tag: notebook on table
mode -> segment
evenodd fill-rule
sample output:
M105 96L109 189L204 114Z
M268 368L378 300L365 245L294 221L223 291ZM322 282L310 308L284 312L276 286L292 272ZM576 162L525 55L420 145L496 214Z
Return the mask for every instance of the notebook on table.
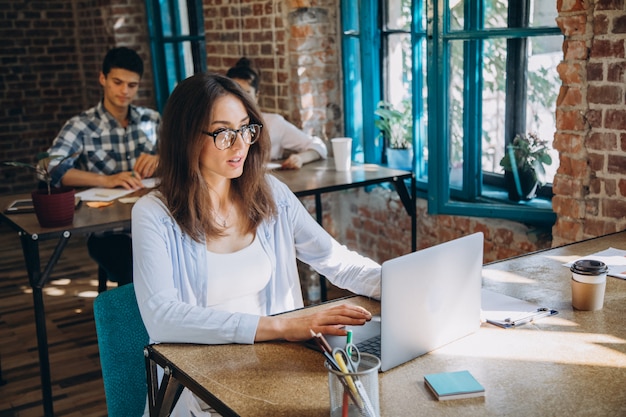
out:
M372 351L364 346L369 342L378 343L381 362L381 371L386 371L472 333L481 326L481 297L483 246L483 233L476 233L386 261L382 265L381 292L381 315L363 326L348 326L353 333L353 343L362 351ZM331 346L344 347L345 337L326 336Z

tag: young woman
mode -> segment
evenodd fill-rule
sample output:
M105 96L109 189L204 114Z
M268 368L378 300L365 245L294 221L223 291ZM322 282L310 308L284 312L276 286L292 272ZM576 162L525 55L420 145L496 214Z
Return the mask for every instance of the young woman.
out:
M304 164L327 157L327 148L324 142L318 137L308 135L286 120L281 115L273 113L263 113L266 129L269 133L271 141L270 159L275 160L283 159L286 153L287 157L282 163L282 169L299 169ZM259 86L259 73L252 66L250 61L246 58L241 58L234 67L230 68L226 75L237 82L254 100L258 102Z
M341 245L319 226L291 191L265 170L270 148L269 136L263 127L264 121L253 99L227 77L211 74L197 74L180 83L170 97L163 114L159 151L159 189L137 201L132 213L134 280L141 314L152 341L208 344L243 343L281 339L292 341L307 340L311 330L334 335L345 335L342 325L363 325L372 315L360 307L342 305L292 319L269 315L303 307L303 300L296 264L296 258L310 265L338 286L366 296L380 297L380 266ZM194 397L187 391L178 403L177 410L191 410L196 415L203 415Z

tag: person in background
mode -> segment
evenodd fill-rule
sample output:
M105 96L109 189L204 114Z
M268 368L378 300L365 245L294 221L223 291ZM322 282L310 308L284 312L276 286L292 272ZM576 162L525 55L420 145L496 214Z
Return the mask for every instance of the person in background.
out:
M160 116L158 112L147 108L134 106L130 103L136 97L143 72L143 61L134 50L124 47L110 49L104 58L99 76L99 82L103 90L103 98L98 104L67 121L48 150L49 155L67 156L77 154L66 160L52 173L54 186L93 187L136 189L143 188L141 179L152 177L158 164L157 145ZM106 273L108 279L121 285L132 281L132 260L130 235L123 233L89 236L87 244L90 255Z
M363 308L345 304L292 318L272 315L303 307L303 297L295 259L310 265L339 287L370 297L380 298L380 265L338 243L318 224L288 187L266 171L271 146L262 115L253 99L232 80L218 74L196 74L178 84L169 98L164 110L159 148L158 187L138 201L132 211L134 282L140 312L151 341L156 343L245 344L271 340L303 341L310 338L310 330L333 335L345 335L344 325L363 325L372 315ZM185 390L175 409L174 416L206 415L198 401L189 391Z
M282 169L299 169L305 164L327 157L327 148L323 140L318 137L307 135L295 126L284 119L281 115L273 113L262 113L271 139L271 148L270 159L275 160L281 160L287 152L289 156L282 162ZM236 65L227 71L226 76L234 80L248 93L257 101L259 92L259 72L253 69L249 60L244 57L239 60Z

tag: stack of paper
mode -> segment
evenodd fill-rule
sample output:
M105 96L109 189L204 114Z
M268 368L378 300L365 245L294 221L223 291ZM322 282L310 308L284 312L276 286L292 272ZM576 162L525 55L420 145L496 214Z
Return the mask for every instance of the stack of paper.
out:
M87 202L94 201L105 202L112 201L136 191L137 190L129 190L121 188L110 188L94 187L75 194L82 200ZM147 179L143 179L142 182L145 188L152 188L156 186L156 180L152 177Z

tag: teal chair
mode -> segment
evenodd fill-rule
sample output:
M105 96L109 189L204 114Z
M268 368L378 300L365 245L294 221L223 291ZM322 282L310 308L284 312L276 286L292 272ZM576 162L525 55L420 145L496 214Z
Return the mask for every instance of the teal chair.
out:
M149 342L149 338L141 318L135 296L134 284L130 283L101 293L94 300L94 314L100 357L107 407L109 417L122 417L143 416L147 395L147 385L144 348Z

